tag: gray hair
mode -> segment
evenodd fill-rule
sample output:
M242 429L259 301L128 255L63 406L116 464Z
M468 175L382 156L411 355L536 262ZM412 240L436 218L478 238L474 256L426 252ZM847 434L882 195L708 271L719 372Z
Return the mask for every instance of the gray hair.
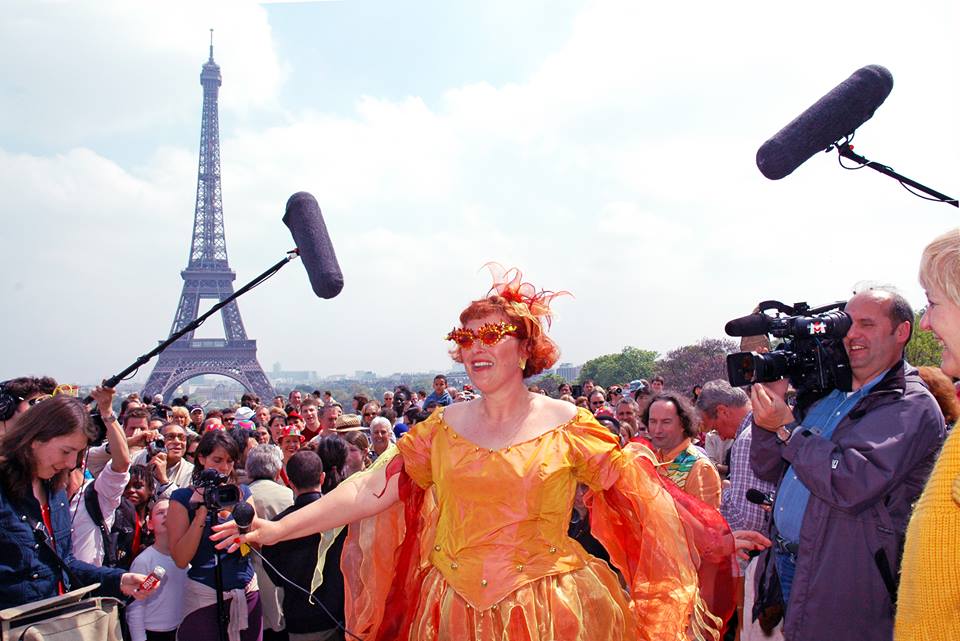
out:
M389 419L383 416L379 416L374 418L371 422L369 427L371 432L376 425L384 424L388 429L392 431L392 425Z
M251 480L265 479L274 480L282 468L283 462L282 452L276 445L268 444L260 444L253 448L247 455L245 470Z
M722 405L733 408L739 408L745 406L749 401L749 397L742 389L733 387L725 379L715 379L704 384L696 403L697 409L702 413L711 418L715 418L717 406Z

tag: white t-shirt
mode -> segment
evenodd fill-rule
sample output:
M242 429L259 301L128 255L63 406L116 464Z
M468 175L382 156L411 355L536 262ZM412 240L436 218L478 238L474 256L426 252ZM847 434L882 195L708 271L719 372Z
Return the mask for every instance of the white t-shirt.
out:
M114 524L116 510L120 504L125 489L130 477L128 472L115 472L110 465L106 465L94 481L86 481L71 501L70 506L72 518L72 552L78 560L98 566L102 566L105 552L102 535L86 508L84 497L91 483L96 488L100 509L104 519L104 524L108 531Z
M134 559L131 568L131 572L147 575L158 565L165 569L166 573L157 591L146 599L134 601L125 608L132 641L146 641L146 630L164 632L176 629L184 618L184 606L183 597L188 568L182 569L178 568L170 556L162 553L153 546L149 546Z

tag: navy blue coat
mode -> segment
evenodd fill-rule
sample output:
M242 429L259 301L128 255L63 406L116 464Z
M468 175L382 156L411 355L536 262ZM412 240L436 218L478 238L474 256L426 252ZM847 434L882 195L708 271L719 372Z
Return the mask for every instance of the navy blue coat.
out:
M98 567L76 560L72 552L71 519L66 493L63 489L52 493L49 498L51 524L58 554L68 567L79 585L72 585L50 549L38 539L30 525L30 521L43 523L40 506L32 494L25 500L12 500L0 485L0 609L18 606L58 595L58 581L62 580L67 591L95 583L101 583L100 594L121 598L120 581L124 570Z

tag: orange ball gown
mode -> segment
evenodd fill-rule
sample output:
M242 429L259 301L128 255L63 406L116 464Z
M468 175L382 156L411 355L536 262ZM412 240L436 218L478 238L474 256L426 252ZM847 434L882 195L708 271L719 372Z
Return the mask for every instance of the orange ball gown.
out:
M582 408L571 420L534 439L499 450L484 449L461 437L444 421L441 407L378 459L377 465L386 466L388 478L399 473L400 501L385 512L351 525L341 562L345 577L347 628L364 639L416 641L526 641L554 639L560 641L633 640L669 641L718 639L724 621L710 610L728 610L727 605L706 605L711 592L726 592L733 546L729 531L717 511L675 492L655 472L652 452L641 446L620 447L615 437ZM624 577L629 594L606 563L591 556L566 534L576 489L579 483L587 486L592 529Z

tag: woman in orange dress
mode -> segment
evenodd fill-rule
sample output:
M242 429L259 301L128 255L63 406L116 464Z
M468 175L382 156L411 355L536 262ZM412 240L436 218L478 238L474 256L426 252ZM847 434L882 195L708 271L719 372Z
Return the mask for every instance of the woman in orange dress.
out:
M718 639L723 621L709 610L701 591L714 587L708 568L728 569L734 542L718 513L670 491L654 470L654 456L642 445L621 449L615 436L584 409L528 391L522 380L552 366L560 352L545 332L553 294L535 291L515 270L506 273L494 266L495 284L488 297L471 303L460 316L461 326L447 335L454 343L452 357L462 364L481 398L440 408L413 429L364 473L353 476L317 502L275 523L255 519L250 532L236 539L236 527L227 523L216 536L224 547L239 542L269 544L351 524L342 559L346 588L347 630L363 639L524 641L544 638L568 641ZM587 485L593 533L604 545L629 586L628 595L613 572L566 535L577 484Z

